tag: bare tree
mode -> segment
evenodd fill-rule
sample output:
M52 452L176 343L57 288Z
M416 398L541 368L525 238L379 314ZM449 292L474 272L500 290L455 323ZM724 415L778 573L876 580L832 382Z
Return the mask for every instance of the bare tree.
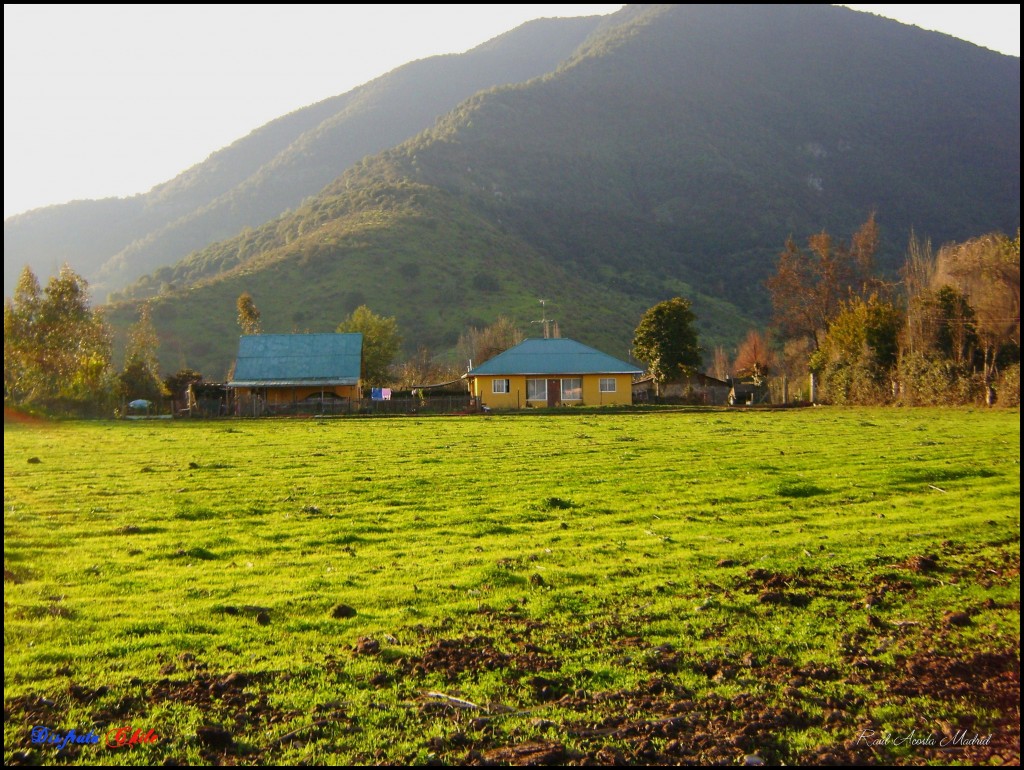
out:
M738 376L751 378L755 384L760 385L775 369L775 356L772 350L770 337L752 329L748 333L744 341L740 344L737 357L734 363L734 370Z
M911 232L905 264L901 272L906 302L906 322L901 341L901 347L905 352L916 353L926 352L934 347L936 338L937 309L933 286L935 281L936 267L935 257L929 240L921 241Z
M713 365L712 369L714 377L720 380L726 380L730 377L732 372L731 363L723 346L717 346L714 351L713 356Z
M457 349L460 360L475 367L523 341L524 336L514 321L505 316L500 316L495 322L483 328L471 327L465 332L461 334L457 344Z
M398 373L398 388L404 390L423 386L449 383L459 378L460 373L456 367L449 363L439 361L434 358L426 347L420 346L414 356L400 365Z
M865 296L878 290L878 281L871 276L872 263L878 244L878 229L873 213L853 236L849 246L837 242L825 231L808 237L806 250L800 248L792 238L788 239L779 259L776 274L766 281L772 300L775 321L781 331L789 337L807 337L815 350L819 347L829 322L839 311L843 302L854 296Z
M972 321L983 357L983 375L988 382L994 375L999 352L1007 345L1015 347L1019 358L1020 335L1020 244L1019 231L1015 240L1000 234L992 234L942 248L938 254L935 283L952 286L964 296L973 313Z

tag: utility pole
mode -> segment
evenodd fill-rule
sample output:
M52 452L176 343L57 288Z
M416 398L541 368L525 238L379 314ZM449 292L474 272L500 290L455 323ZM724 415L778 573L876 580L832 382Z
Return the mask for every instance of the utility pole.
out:
M557 322L546 317L546 299L540 299L539 301L542 307L542 319L537 320L530 322L533 324L542 324L544 340L551 337L549 324L554 324L554 327L557 331ZM560 336L560 334L556 332L556 336Z

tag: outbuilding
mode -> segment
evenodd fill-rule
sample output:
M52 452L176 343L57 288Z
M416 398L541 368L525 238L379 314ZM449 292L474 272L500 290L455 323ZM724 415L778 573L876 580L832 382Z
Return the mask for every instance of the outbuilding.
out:
M228 385L235 392L235 402L240 414L267 414L309 411L315 412L338 411L339 403L346 405L360 398L362 363L362 333L322 333L318 334L271 334L241 336L234 374Z
M634 401L642 403L673 403L723 405L727 403L732 386L731 382L718 379L703 373L695 373L670 379L663 383L658 383L653 375L647 375L634 381L632 386Z

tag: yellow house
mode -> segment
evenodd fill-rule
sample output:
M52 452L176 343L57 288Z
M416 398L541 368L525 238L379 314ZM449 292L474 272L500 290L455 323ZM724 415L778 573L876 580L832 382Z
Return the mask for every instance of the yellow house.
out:
M360 382L362 363L362 333L331 334L275 334L247 335L240 337L234 376L227 386L235 391L236 404L257 404L260 413L273 413L287 407L294 408L306 400L316 401L321 409L325 400L358 400L360 396Z
M627 405L632 403L632 377L643 372L637 367L570 339L556 338L552 339L528 339L471 370L464 376L469 382L470 392L480 405L495 409L506 409L566 405L594 406L605 405Z

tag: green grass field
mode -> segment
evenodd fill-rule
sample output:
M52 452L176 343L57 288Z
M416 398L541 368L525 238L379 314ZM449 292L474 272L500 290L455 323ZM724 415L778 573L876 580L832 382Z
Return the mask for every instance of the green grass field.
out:
M1019 763L1020 411L821 409L761 412L691 410L618 413L572 410L560 415L187 422L5 423L5 764L426 764L737 764L752 754L767 763ZM99 736L99 743L33 744L34 727ZM150 741L111 748L122 726Z

